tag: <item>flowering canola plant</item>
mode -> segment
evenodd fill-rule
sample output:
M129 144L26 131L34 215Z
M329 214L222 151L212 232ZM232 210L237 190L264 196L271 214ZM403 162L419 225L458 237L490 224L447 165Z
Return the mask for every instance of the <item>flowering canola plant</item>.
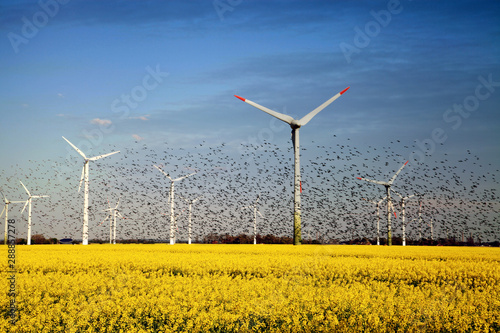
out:
M17 321L12 325L9 310L7 260L0 262L0 294L0 332L265 332L500 332L500 248L346 246L324 245L223 245L179 244L172 246L163 244L95 245L86 246L43 245L17 247L16 299Z

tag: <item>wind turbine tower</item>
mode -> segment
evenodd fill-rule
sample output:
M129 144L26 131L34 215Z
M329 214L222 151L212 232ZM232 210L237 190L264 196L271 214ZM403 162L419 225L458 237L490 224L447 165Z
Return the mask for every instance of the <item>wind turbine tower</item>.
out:
M193 175L197 173L196 172L185 176L180 177L176 179L172 179L169 175L159 168L158 166L154 165L155 169L156 168L166 176L171 181L170 190L170 198L169 196L171 210L170 213L171 220L170 227L170 245L174 245L175 243L174 226L175 222L174 209L174 183L188 177Z
M423 222L421 214L422 212L422 195L419 195L419 199L418 197L419 203L418 215L419 225L419 241L422 241L422 222Z
M21 213L21 215L24 211L26 207L27 204L28 206L28 230L27 241L27 245L31 245L31 215L32 217L31 210L31 206L32 198L38 198L45 197L49 197L48 195L38 196L31 195L30 193L24 184L20 181L21 184L24 188L28 194L29 197L28 198L25 204Z
M82 181L84 181L84 197L83 220L83 228L82 245L88 245L88 215L89 207L88 203L89 189L89 161L93 161L115 154L120 152L118 151L114 152L93 157L87 158L85 154L63 136L62 138L67 142L84 158L84 163L80 180L78 191L79 192L81 188Z
M338 98L351 87L347 87L299 120L297 120L288 115L282 114L260 105L242 97L235 95L237 98L265 112L290 125L292 132L292 139L294 150L294 245L301 245L301 213L300 190L301 185L300 168L300 156L299 133L299 129L306 124L318 113Z
M1 214L0 213L0 218L4 213L5 211L5 227L4 240L4 244L7 245L8 235L8 216L9 204L14 203L23 203L26 201L10 201L6 198L4 194L2 192L2 194L4 201L5 204Z
M372 203L376 205L377 224L377 245L380 245L380 210L379 212L380 204L387 198L385 197L378 201L379 202L369 200L365 198L361 198L364 200Z
M108 199L108 204L109 208L103 211L109 211L108 215L100 224L104 223L109 217L110 223L110 244L116 244L116 216L119 215L123 220L124 218L118 210L118 208L120 201L120 197L115 207L113 209L110 205L109 201ZM112 225L113 227L113 233L112 230ZM112 216L112 221L111 219Z
M257 232L256 229L256 224L257 214L259 214L263 219L264 217L259 210L258 212L257 206L258 200L259 202L260 195L258 195L256 200L254 204L250 206L240 208L243 209L248 209L250 208L254 210L254 245L257 244L256 239Z
M390 180L386 182L382 181L378 181L365 178L357 177L357 179L362 180L363 180L374 183L379 185L383 185L386 189L387 205L387 219L388 227L387 225L388 231L388 241L388 245L391 246L392 244L391 216L390 215L392 205L390 192L392 184L398 175L406 165L408 162L407 160L403 165L394 175Z
M412 198L412 197L416 195L411 195L407 197L403 197L402 195L397 192L393 190L393 192L401 198L401 202L402 212L401 211L402 219L402 246L406 246L406 234L405 229L406 225L405 218L405 200Z
M192 204L193 204L201 198L201 196L200 196L193 200L189 200L180 196L180 197L188 203L188 244L191 244L192 234L191 213Z

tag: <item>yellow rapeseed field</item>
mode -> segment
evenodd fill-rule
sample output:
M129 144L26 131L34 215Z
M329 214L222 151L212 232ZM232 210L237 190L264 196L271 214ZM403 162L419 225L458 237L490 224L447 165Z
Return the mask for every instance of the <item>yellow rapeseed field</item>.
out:
M0 332L281 332L500 332L500 248L405 247L290 245L156 245L97 245L83 246L61 245L17 246L16 302L17 322L11 325L7 257L7 246L3 251L5 259L1 259L1 303Z

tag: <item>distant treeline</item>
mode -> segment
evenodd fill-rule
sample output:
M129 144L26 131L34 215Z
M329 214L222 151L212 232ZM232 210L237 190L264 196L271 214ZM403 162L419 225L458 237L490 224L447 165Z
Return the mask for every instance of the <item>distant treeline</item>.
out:
M488 242L483 242L479 239L474 241L473 236L463 240L458 240L452 237L450 238L440 238L435 240L427 239L418 240L406 239L407 245L438 246L485 246L500 247L500 241ZM254 240L253 236L245 234L234 235L210 233L200 240L196 238L192 243L215 244L253 244ZM327 239L320 239L303 239L301 244L335 244L358 245L376 245L376 239L360 238L349 240ZM256 238L257 244L293 244L293 238L285 236L276 236L271 234L265 235L257 234ZM46 238L41 234L32 235L31 244L60 244L58 238ZM168 243L168 240L138 239L129 239L125 240L117 240L117 243L125 244L134 243L152 244L157 243ZM101 244L109 243L109 240L93 239L88 243ZM402 245L402 237L393 237L392 242L393 245ZM26 238L17 238L15 243L20 245L27 244ZM380 245L386 245L387 243L385 238L380 238ZM71 244L81 244L80 240L73 240ZM178 240L177 243L186 243L186 240Z

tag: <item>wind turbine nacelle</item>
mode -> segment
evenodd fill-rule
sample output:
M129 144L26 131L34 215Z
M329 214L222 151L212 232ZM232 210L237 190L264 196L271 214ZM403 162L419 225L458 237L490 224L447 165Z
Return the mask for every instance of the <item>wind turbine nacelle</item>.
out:
M299 124L299 120L295 120L295 119L291 121L290 125L292 129L300 128L302 126Z

